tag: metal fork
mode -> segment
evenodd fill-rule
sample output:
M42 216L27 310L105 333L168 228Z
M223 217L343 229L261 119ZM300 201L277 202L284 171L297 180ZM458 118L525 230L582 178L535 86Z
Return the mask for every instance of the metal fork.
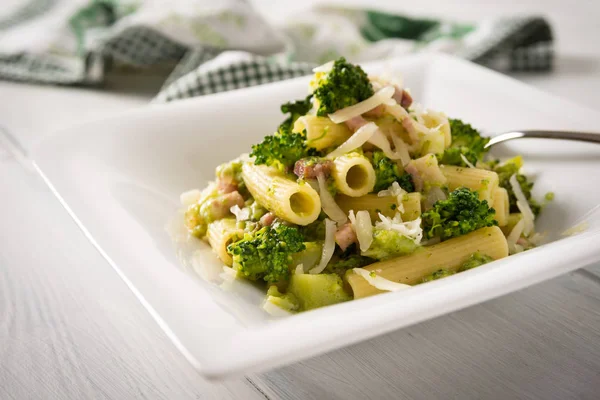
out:
M600 144L600 133L591 133L571 131L561 131L539 130L523 130L521 131L513 131L502 133L496 136L492 137L490 141L486 144L485 148L489 148L497 144L511 140L525 138L533 138L556 139L588 142Z

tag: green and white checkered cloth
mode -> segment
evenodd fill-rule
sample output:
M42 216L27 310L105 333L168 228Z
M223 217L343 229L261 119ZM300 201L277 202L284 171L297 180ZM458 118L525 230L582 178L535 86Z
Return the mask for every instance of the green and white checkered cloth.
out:
M416 18L369 10L348 9L320 6L277 26L270 25L243 0L174 0L167 2L135 0L29 0L0 18L0 79L71 85L93 85L101 83L108 67L118 65L146 68L158 65L171 65L173 70L154 101L167 101L236 89L309 74L313 67L340 56L354 62L378 60L420 51L440 51L450 53L501 71L546 71L553 66L553 39L550 27L543 18L522 16L484 21L472 24Z

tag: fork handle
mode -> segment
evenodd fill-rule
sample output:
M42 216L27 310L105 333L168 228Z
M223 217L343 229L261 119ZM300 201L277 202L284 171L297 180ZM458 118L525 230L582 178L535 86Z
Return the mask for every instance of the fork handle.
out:
M600 144L600 133L579 132L569 131L532 130L524 130L522 131L513 131L500 134L492 138L485 147L488 148L496 144L507 141L522 138L536 138L555 139L580 141Z

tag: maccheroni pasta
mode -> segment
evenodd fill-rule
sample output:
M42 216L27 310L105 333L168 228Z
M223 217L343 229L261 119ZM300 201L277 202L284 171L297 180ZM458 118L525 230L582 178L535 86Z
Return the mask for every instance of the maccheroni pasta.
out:
M181 201L185 209L185 224L190 234L208 242L232 279L246 279L264 284L266 294L263 309L276 317L387 292L403 290L465 271L539 245L541 235L535 232L535 219L543 208L531 195L533 185L521 171L523 161L519 156L503 162L488 157L485 145L489 141L470 125L414 102L409 90L381 77L369 76L359 67L342 58L316 68L306 98L284 104L281 108L286 117L273 134L268 135L247 154L217 167L215 179L202 190L193 189L182 194Z

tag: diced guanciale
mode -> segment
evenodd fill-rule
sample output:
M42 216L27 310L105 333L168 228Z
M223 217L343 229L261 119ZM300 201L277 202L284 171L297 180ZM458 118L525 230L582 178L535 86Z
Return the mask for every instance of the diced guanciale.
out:
M369 122L362 117L361 115L354 117L346 121L345 122L346 126L353 132L357 131L360 128L364 125L368 123Z
M240 193L235 191L225 194L214 199L208 204L208 214L212 220L218 220L224 218L230 214L230 208L237 204L240 208L244 206L244 200Z
M331 170L333 166L333 162L329 160L299 159L295 164L294 169L294 174L303 179L316 179L318 175L322 175L325 178L329 177Z
M219 193L227 194L238 190L238 184L232 179L223 178L219 178L218 180L217 178L217 189Z
M358 243L357 236L351 224L352 223L347 223L340 227L335 234L335 240L338 245L343 251L347 249L351 244Z
M266 226L271 226L273 223L276 217L272 212L268 212L261 217L259 221L261 225Z
M413 100L411 96L406 90L402 89L400 89L396 87L395 94L394 92L393 99L404 108L407 109L409 108L413 101Z
M364 116L372 118L377 118L382 117L385 111L385 104L381 104L363 114L363 116Z

